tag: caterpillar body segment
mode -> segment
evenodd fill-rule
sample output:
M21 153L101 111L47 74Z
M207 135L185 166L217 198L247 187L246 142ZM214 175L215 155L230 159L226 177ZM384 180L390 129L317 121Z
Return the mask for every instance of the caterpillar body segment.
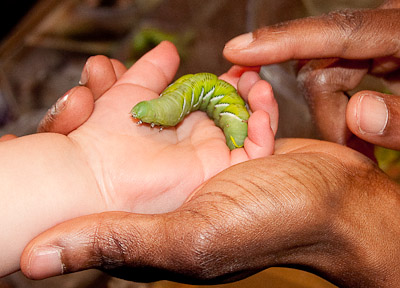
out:
M134 106L131 111L132 116L142 122L166 127L171 126L175 126L184 119L185 116L194 111L199 110L206 112L209 117L214 120L215 124L222 129L225 135L227 145L231 150L242 147L247 136L247 123L249 116L245 101L239 96L235 88L227 82L218 79L216 75L209 73L199 73L197 74L190 74L183 76L170 85L161 93L159 98L141 102Z

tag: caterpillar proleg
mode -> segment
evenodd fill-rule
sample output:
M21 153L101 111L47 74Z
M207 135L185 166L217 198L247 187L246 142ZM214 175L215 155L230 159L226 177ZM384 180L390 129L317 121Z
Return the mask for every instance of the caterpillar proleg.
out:
M235 88L227 82L219 79L216 75L209 73L200 73L196 74L190 74L183 76L169 86L161 93L159 98L148 101L143 101L139 103L132 108L131 113L134 118L139 119L139 123L148 123L153 126L158 125L166 127L171 126L175 126L184 119L185 116L194 111L199 110L206 112L209 117L214 120L215 124L223 130L228 147L232 150L236 148L243 147L245 138L247 137L247 123L249 115L245 102L238 94Z

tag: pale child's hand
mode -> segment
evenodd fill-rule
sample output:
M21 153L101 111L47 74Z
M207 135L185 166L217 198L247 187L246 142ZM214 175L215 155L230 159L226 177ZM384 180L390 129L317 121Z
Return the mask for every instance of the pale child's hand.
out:
M176 127L165 129L161 132L156 128L145 125L138 126L129 113L130 109L140 101L158 97L159 93L172 81L179 64L179 58L174 46L165 41L141 59L106 91L103 95L96 100L93 112L85 123L72 132L68 136L88 163L98 184L99 190L106 204L107 209L146 213L159 213L175 209L181 205L192 191L206 180L233 164L272 154L274 145L274 135L277 125L277 105L273 96L271 87L264 81L260 80L255 72L248 72L243 75L239 83L239 90L244 98L248 101L253 112L249 120L248 136L244 148L236 149L231 152L226 145L222 131L202 112L192 113ZM236 85L243 71L236 67L222 76L226 80Z
M277 105L270 86L253 71L244 73L244 69L236 66L222 77L237 86L253 111L248 123L248 137L243 148L230 151L226 144L223 132L202 112L192 113L177 126L160 131L147 125L138 125L129 113L132 107L140 101L158 97L160 92L172 81L179 66L179 58L175 47L170 42L164 42L143 57L128 72L119 62L103 57L98 57L83 70L101 68L95 73L89 73L86 79L86 87L75 87L59 100L47 115L39 130L52 133L39 133L11 140L13 135L0 139L0 153L3 164L0 168L1 187L0 224L5 233L0 234L0 277L19 270L19 260L24 247L31 239L53 226L72 218L90 214L116 210L143 213L160 213L173 210L179 207L199 185L226 168L234 164L272 154L274 146L274 133L277 127ZM35 251L44 257L50 251Z

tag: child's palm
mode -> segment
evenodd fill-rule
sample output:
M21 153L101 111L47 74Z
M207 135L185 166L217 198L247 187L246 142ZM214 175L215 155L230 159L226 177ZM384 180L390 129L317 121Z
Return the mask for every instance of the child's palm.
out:
M176 127L166 128L160 132L157 127L153 128L147 125L137 125L135 120L129 114L130 108L141 100L157 97L156 93L134 85L125 84L112 88L97 101L94 112L87 122L69 135L83 150L93 170L102 191L111 208L128 210L138 212L161 212L178 207L197 186L220 171L230 166L231 162L231 153L226 145L224 136L221 130L202 112L193 113Z
M95 102L95 108L89 119L68 136L80 147L92 170L109 209L148 213L158 213L172 210L180 206L193 190L206 180L233 164L253 158L252 151L259 149L253 155L267 155L273 147L273 140L265 147L259 146L250 139L243 149L236 149L231 152L226 145L223 133L204 112L195 112L189 115L175 127L165 128L161 133L157 127L153 128L147 125L138 125L129 113L131 108L140 101L156 98L172 79L178 65L176 53L170 44L164 44L151 51L140 60L113 86ZM269 139L273 139L272 131L253 121L254 125L249 122L249 130L265 129ZM226 75L226 80L237 82L239 77Z

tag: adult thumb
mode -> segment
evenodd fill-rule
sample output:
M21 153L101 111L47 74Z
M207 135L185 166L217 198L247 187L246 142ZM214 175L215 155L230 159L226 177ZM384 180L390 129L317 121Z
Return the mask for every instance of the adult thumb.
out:
M115 275L124 278L133 278L138 281L157 281L156 277L163 277L151 269L163 269L162 265L169 262L164 258L172 254L167 250L171 247L176 247L180 245L167 245L168 232L166 233L164 217L160 215L144 215L122 212L108 212L78 218L59 224L35 238L27 245L22 254L20 263L22 272L30 279L43 279L49 277L88 269L95 268L117 273L118 269L123 269L126 275Z
M372 91L362 91L355 94L350 100L347 107L346 116L347 124L350 130L358 137L368 142L391 149L400 150L400 98L397 96L380 93Z

